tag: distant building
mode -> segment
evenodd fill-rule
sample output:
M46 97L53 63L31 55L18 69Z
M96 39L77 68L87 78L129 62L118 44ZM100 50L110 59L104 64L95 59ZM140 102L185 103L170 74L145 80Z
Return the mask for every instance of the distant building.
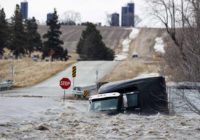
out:
M28 2L25 0L21 2L20 13L21 11L22 17L23 19L27 19L28 17Z
M126 6L122 7L122 13L121 26L128 27L132 26L133 28L135 25L135 21L134 17L135 13L135 4L133 3L128 3Z
M113 13L111 16L111 26L119 26L119 14L117 13Z
M128 11L127 7L122 7L122 14L121 19L122 17L121 22L121 26L127 26L128 21L127 20L127 15Z
M99 22L94 25L98 26L102 26L102 24L103 23Z
M48 13L47 15L47 19L46 22L48 26L49 22L53 19L53 13Z
M135 17L134 19L135 13L135 4L133 3L128 3L128 22L129 26L133 26L134 28L135 24Z

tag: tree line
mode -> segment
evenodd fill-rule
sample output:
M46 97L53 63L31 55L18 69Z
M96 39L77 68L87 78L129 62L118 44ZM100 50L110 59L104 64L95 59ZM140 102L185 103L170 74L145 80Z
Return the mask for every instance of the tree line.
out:
M0 55L4 55L4 49L6 48L10 50L10 51L15 57L17 59L22 56L28 55L29 57L35 51L42 52L42 58L51 57L51 61L56 60L68 60L68 51L61 46L64 44L60 37L63 33L60 31L61 23L59 23L56 8L52 14L51 19L47 21L48 31L43 36L43 43L39 33L38 32L38 25L34 17L30 19L24 20L23 19L21 14L19 5L16 6L13 17L12 17L10 22L6 21L6 17L3 7L0 11ZM114 53L112 49L107 48L102 39L100 32L96 29L96 25L88 22L84 24L86 26L86 30L82 32L82 34L77 46L77 52L79 55L81 60L114 60Z
M62 46L63 42L60 38L61 33L60 30L60 25L58 21L58 18L57 11L55 10L49 24L48 23L49 28L46 34L42 35L45 41L43 43L40 35L38 32L38 25L36 20L34 16L30 19L23 20L19 5L17 4L15 9L14 14L11 18L11 21L8 22L4 9L0 9L0 55L4 55L4 49L6 48L10 50L10 51L13 55L17 59L22 56L28 55L29 57L35 51L43 52L42 53L43 58L51 56L52 60L55 59L66 60L68 54L67 50L64 50Z

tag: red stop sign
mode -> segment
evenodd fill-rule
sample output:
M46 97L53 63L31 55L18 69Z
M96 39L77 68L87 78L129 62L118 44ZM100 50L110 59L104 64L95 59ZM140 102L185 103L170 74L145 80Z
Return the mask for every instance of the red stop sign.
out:
M71 81L67 78L63 78L60 80L60 84L61 88L66 89L68 89L71 85Z

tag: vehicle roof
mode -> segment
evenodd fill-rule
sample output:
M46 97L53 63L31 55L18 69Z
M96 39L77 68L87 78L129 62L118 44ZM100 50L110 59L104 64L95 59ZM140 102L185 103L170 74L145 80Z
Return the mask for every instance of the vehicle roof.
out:
M119 81L113 82L111 82L100 87L99 91L97 92L101 94L103 93L112 92L118 92L120 90L125 89L129 87L135 87L133 86L137 87L139 86L141 88L147 84L155 84L162 80L163 79L165 78L161 76L143 76L141 77L137 77L133 79Z
M89 100L100 99L112 97L116 97L120 96L120 93L116 92L112 92L114 93L106 93L102 94L92 95L89 99Z

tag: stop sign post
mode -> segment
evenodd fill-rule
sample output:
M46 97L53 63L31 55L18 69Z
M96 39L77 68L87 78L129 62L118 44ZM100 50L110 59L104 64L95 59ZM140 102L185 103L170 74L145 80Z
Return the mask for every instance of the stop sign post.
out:
M60 86L63 90L64 88L64 97L63 101L65 98L65 90L69 88L71 86L71 82L70 79L66 78L62 78L60 81Z

